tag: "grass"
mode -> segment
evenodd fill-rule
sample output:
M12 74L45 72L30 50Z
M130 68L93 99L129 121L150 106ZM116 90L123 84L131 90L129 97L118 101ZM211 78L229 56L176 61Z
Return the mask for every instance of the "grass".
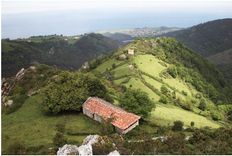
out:
M133 73L133 69L130 69L128 64L123 64L125 65L120 66L117 68L111 71L115 72L114 73L114 76L117 77L119 77L132 74Z
M102 73L106 71L107 67L109 69L111 69L113 64L117 65L121 63L122 62L115 59L108 59L108 60L98 66L95 70L96 70Z
M15 140L19 140L24 142L26 146L31 147L29 146L52 145L52 139L56 132L55 128L56 124L61 122L65 122L67 131L71 131L73 132L83 134L77 136L69 135L65 134L65 137L72 142L81 143L83 138L88 134L95 134L100 132L100 127L98 123L90 119L82 114L82 113L53 116L47 116L43 114L40 110L39 106L42 102L42 98L38 95L29 98L19 110L13 113L6 115L2 115L2 133L3 151L5 151L10 143ZM83 135L84 132L86 135Z
M159 96L156 94L150 89L146 86L137 78L131 78L128 83L125 84L125 86L129 88L131 84L133 86L130 88L136 89L140 89L148 94L150 98L154 101L158 101L159 100Z
M162 125L172 125L174 121L178 120L182 120L180 121L184 122L184 126L190 126L190 123L193 121L195 123L195 127L197 127L199 128L207 126L213 128L219 128L220 126L219 124L206 118L202 116L189 111L184 110L178 107L171 105L157 105L157 107L153 110L151 114L150 121L154 122L155 124Z
M167 68L163 66L158 62L160 62L162 61L158 59L152 55L148 55L149 54L145 55L139 55L135 56L134 61L140 70L141 70L151 75L158 76L159 76L159 75L162 71L166 69Z

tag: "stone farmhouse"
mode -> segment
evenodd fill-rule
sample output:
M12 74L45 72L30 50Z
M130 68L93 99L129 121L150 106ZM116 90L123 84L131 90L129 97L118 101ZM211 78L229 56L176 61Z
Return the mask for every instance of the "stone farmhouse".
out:
M99 122L102 122L103 120L112 119L111 123L114 127L115 131L121 134L125 134L134 128L138 125L139 125L139 120L141 117L132 113L127 112L124 110L110 103L105 101L102 99L95 97L89 97L84 103L82 107L83 107L83 114L84 114L93 119Z

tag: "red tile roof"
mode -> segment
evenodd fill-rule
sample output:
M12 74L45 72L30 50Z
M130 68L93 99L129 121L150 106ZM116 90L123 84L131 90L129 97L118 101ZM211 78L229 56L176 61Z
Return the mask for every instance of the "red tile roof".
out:
M97 114L105 119L113 118L114 119L111 123L115 126L119 128L124 130L126 129L140 119L140 116L136 115L132 113L126 112L126 111L107 102L102 99L95 97L91 97L87 99L83 105L83 109L84 108L93 113Z

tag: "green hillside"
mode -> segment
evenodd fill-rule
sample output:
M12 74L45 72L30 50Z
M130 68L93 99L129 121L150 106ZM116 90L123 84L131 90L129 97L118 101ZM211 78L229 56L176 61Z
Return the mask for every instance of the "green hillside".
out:
M176 120L182 120L186 126L190 126L191 121L195 122L197 127L202 127L207 126L216 128L221 125L212 120L225 120L225 114L218 109L216 103L229 102L228 98L224 98L224 96L221 92L224 87L224 82L223 78L215 68L205 60L194 54L178 42L170 38L162 38L152 39L146 38L148 39L139 39L118 50L114 55L101 63L94 71L101 73L101 75L109 79L115 84L119 86L124 86L127 88L139 89L147 93L152 100L157 103L157 107L152 114L150 118L151 121L162 125L170 125ZM206 101L206 109L203 111L198 108L201 101ZM131 56L127 54L127 49L134 49L135 54ZM169 92L163 93L161 88L165 86ZM126 59L119 59L122 54L128 55ZM161 102L162 97L167 100L167 105ZM209 73L218 78L213 80L211 76L205 73ZM223 101L218 101L217 99L221 99ZM212 93L208 93L209 89Z
M26 154L56 154L57 146L55 143L64 137L65 141L59 147L65 143L80 145L84 137L90 134L98 134L113 138L115 134L109 130L107 124L100 124L83 115L80 108L84 101L90 96L97 96L103 98L116 105L120 105L120 101L124 94L130 89L139 89L147 94L152 104L149 110L148 115L140 120L140 125L124 136L124 141L123 147L135 150L137 146L128 141L132 139L147 137L150 138L172 134L177 135L172 129L173 123L179 120L184 123L183 135L189 136L198 132L198 128L208 131L214 131L222 130L218 127L226 128L231 126L230 116L232 106L230 101L230 97L226 95L231 90L223 90L227 85L220 73L210 64L204 59L188 50L187 48L172 38L147 38L143 39L139 39L119 49L111 55L101 58L95 59L89 62L91 68L73 72L65 71L45 65L37 65L32 68L28 68L21 79L17 81L15 86L6 98L15 101L12 106L2 106L2 134L3 150L2 154L15 154L17 150L21 151L21 146L26 148ZM65 127L60 138L54 139L58 132L59 124ZM134 55L128 55L128 49L134 50ZM196 145L188 148L198 149ZM9 83L14 79L6 79ZM146 106L139 105L142 109ZM164 146L167 144L160 143Z
M79 69L84 62L95 58L102 55L110 54L114 50L118 48L120 44L116 41L98 34L93 33L80 36L61 36L57 35L43 36L36 36L25 39L12 40L4 39L2 41L2 77L8 77L14 75L22 68L27 68L32 64L36 64L40 63L58 67L58 68L71 70L75 69Z

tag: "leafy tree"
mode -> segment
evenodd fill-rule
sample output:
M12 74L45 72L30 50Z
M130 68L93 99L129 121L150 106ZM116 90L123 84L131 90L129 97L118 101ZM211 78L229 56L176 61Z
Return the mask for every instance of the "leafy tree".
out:
M206 103L204 99L202 99L199 104L198 108L203 111L205 111L206 107Z
M159 100L159 102L166 104L167 104L168 101L166 96L162 95Z
M183 129L183 125L184 125L182 121L174 121L174 124L172 128L173 131L182 131Z
M106 99L107 101L111 100L104 85L101 82L101 81L92 75L88 74L79 73L61 72L60 74L52 78L48 85L43 88L41 92L42 92L44 99L42 106L42 109L47 113L57 114L57 113L65 111L80 111L82 105L87 98L91 96L95 96Z
M164 94L167 95L169 91L167 87L163 85L162 85L160 89L162 91L160 92Z
M195 124L192 120L190 124L192 128L193 127L194 127Z
M177 73L175 67L170 67L166 69L168 70L167 71L169 74L170 75L174 78L175 78L177 77Z
M123 95L119 100L120 105L127 110L136 114L142 116L142 118L147 118L150 113L152 109L155 105L152 100L151 100L147 94L148 93L143 92L140 90L127 89L125 93Z

